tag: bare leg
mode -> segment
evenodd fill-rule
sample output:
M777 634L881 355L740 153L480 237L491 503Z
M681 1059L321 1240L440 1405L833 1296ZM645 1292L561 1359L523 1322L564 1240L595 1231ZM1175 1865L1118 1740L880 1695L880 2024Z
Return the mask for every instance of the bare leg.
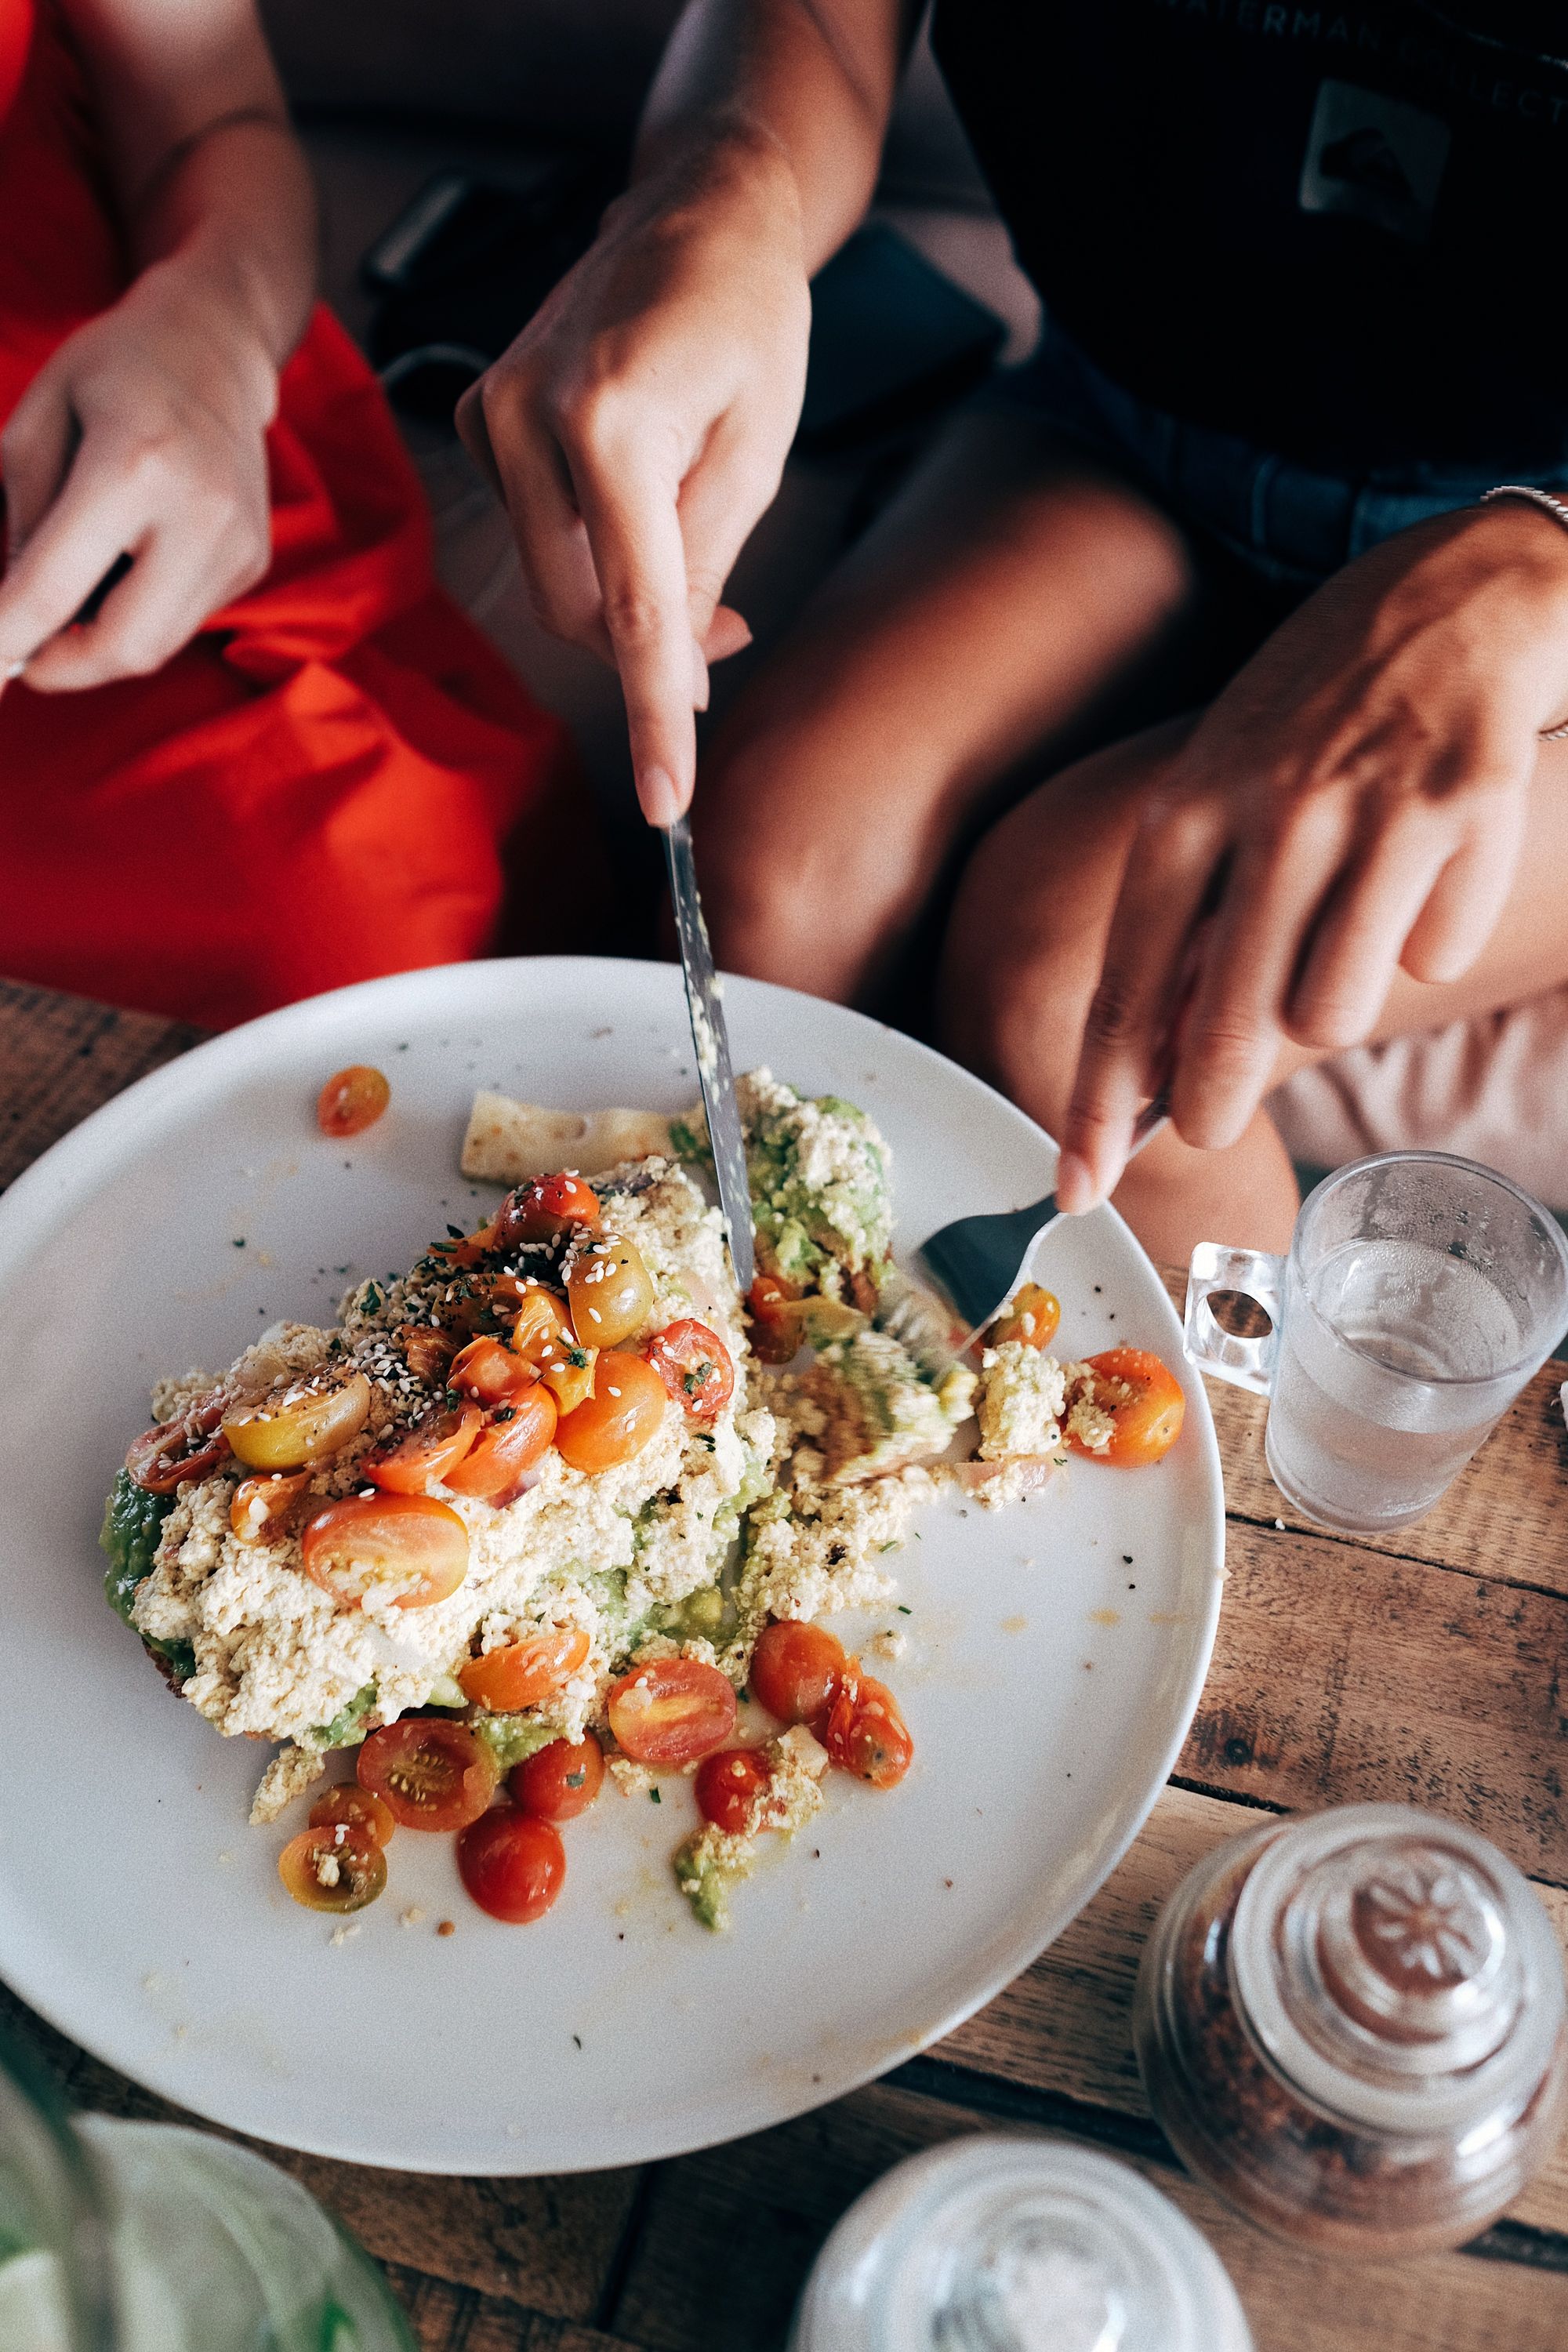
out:
M1072 1083L1082 1031L1139 807L1186 731L1184 721L1149 731L1062 771L995 825L968 866L948 936L942 976L942 1036L948 1049L1005 1089L1047 1129L1058 1132ZM1472 970L1456 982L1427 986L1397 973L1373 1033L1374 1040L1431 1028L1521 1001L1568 981L1568 899L1560 878L1568 871L1568 745L1543 745L1537 762L1526 856L1498 928ZM1299 1202L1295 1176L1271 1120L1260 1110L1240 1139L1225 1150L1195 1151L1167 1129L1128 1168L1115 1202L1154 1256L1183 1264L1200 1238L1279 1251L1287 1242ZM1278 1079L1321 1055L1289 1045L1277 1065Z
M1178 529L1132 488L1096 471L1023 415L989 412L965 417L832 577L724 720L704 761L696 809L705 898L722 965L843 1001L876 1000L906 954L957 847L1033 773L1193 695L1156 685L1193 635L1199 597L1193 562Z

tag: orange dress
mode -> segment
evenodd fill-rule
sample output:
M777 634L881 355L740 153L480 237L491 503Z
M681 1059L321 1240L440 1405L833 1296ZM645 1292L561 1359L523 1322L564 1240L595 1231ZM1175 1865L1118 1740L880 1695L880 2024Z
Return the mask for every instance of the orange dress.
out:
M570 772L559 727L530 704L500 657L434 584L427 519L418 482L374 377L340 326L321 308L282 376L279 414L268 437L274 561L263 583L220 612L155 676L48 696L12 684L0 697L0 972L218 1027L337 984L482 952L494 929L502 891L500 846L510 834L559 837ZM49 0L0 0L0 425L51 352L123 292L129 273L77 59Z

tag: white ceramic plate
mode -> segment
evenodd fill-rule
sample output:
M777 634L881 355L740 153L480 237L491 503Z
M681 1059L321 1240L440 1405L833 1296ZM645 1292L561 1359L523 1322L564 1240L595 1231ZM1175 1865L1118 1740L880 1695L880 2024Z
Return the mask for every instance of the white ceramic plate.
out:
M289 1824L252 1831L246 1811L268 1749L216 1733L173 1696L100 1596L101 1501L161 1370L223 1365L279 1314L329 1322L349 1281L405 1266L446 1223L472 1223L496 1196L458 1178L458 1148L476 1084L566 1107L686 1107L696 1090L679 977L672 967L564 960L476 964L407 974L302 1003L216 1040L131 1088L47 1153L0 1202L0 1702L5 1759L0 1824L0 1974L63 2032L153 2089L222 2124L331 2157L440 2172L537 2173L646 2160L772 2125L894 2065L953 2027L1026 1965L1086 1903L1131 1840L1171 1768L1201 1689L1217 1613L1224 1527L1217 1453L1200 1380L1182 1364L1177 1323L1150 1262L1111 1212L1054 1229L1039 1265L1063 1302L1062 1349L1152 1346L1183 1374L1190 1403L1183 1436L1163 1465L1132 1475L1079 1462L1024 1507L931 1510L896 1564L903 1603L848 1630L903 1630L908 1651L889 1668L917 1741L917 1763L899 1791L883 1795L837 1777L820 1821L739 1891L727 1937L699 1928L672 1884L668 1857L694 1815L687 1785L667 1780L660 1806L614 1790L568 1832L569 1884L554 1912L530 1929L493 1924L463 1896L447 1838L396 1837L388 1891L345 1941L284 1895L274 1865ZM910 1040L825 1003L735 981L726 996L737 1068L765 1062L806 1093L837 1092L866 1107L892 1145L900 1234L910 1244L955 1213L1018 1204L1049 1189L1054 1147L998 1095ZM347 1145L320 1137L312 1106L323 1078L351 1060L381 1066L393 1082L389 1114Z

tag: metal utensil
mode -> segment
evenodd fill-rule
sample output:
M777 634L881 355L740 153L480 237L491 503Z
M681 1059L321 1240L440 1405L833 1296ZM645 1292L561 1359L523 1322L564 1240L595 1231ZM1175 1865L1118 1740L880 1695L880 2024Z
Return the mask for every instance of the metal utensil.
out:
M927 1287L894 1268L879 1295L878 1323L933 1375L950 1367L970 1338L990 1322L1016 1287L1038 1237L1061 1215L1054 1193L1016 1211L961 1218L938 1230L914 1254L915 1264ZM1168 1101L1163 1092L1147 1104L1134 1125L1130 1160L1168 1119Z
M718 979L700 906L689 819L684 814L664 831L666 856L700 1084L713 1158L721 1210L725 1222L735 1277L742 1293L751 1290L755 1271L751 1202L743 1141Z

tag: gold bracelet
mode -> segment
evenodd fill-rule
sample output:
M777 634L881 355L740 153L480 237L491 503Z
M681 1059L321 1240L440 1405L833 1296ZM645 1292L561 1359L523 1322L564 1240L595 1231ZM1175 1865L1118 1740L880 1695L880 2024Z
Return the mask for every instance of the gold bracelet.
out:
M1496 487L1484 493L1479 502L1483 504L1499 499L1516 499L1535 505L1551 515L1564 530L1568 530L1568 502L1548 491L1531 485L1504 484ZM1538 730L1539 740L1549 741L1568 739L1568 721L1551 729Z

